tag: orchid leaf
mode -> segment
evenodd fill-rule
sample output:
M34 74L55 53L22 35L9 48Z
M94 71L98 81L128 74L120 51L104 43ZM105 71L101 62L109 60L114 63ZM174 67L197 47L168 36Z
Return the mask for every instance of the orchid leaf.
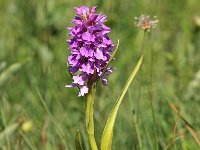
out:
M114 125L116 118L118 110L127 91L130 85L138 71L143 61L143 55L142 55L139 60L136 66L133 70L126 83L120 95L117 100L115 105L112 110L108 118L107 122L105 126L101 140L101 150L111 150L112 145L113 131Z

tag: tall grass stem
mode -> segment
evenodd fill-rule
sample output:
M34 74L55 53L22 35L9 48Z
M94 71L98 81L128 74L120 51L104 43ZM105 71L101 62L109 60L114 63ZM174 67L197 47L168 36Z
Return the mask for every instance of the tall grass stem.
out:
M154 62L153 47L153 38L151 35L151 41L150 54L151 52L150 56L151 54L150 58L151 56L150 61L150 82L148 86L148 91L150 102L151 111L153 120L154 132L155 140L156 144L155 147L156 145L156 150L160 149L158 147L158 139L157 128L156 121L155 112L153 104L153 89L152 91L153 87L153 66Z
M40 100L46 111L51 119L57 130L60 136L62 137L66 148L69 149L68 144L65 139L67 138L63 133L59 127L58 126L57 122L56 121L50 112L47 105L46 104L43 98L42 97L42 96L38 90L39 89L36 89Z

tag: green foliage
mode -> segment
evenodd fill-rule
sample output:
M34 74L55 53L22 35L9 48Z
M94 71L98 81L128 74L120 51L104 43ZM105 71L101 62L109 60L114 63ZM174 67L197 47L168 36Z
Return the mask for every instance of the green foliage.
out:
M97 143L96 145L96 140L94 134L95 134L94 125L94 105L95 101L96 87L96 83L92 85L88 85L92 87L89 87L89 91L86 97L87 97L86 104L87 102L86 107L86 126L88 134L88 136L92 150L98 150Z
M112 64L116 68L109 78L109 82L107 87L97 86L94 117L95 127L95 135L98 143L100 143L101 135L109 113L130 73L132 68L136 64L139 57L142 38L142 33L134 25L134 17L141 14L156 15L159 20L158 27L146 36L144 47L144 61L143 66L136 78L134 84L130 86L127 96L125 96L117 117L113 133L113 150L131 149L136 150L140 149L143 150L156 149L156 144L160 150L168 148L178 150L195 149L199 148L189 132L185 128L184 123L178 119L175 142L171 146L171 141L174 136L173 129L177 116L170 108L166 100L179 106L182 115L200 134L200 121L199 117L200 111L199 107L200 103L199 85L200 47L200 30L199 26L193 19L200 16L199 12L200 0L183 1L177 0L133 0L127 0L123 1L119 0L65 0L42 0L38 1L34 0L0 0L0 84L0 103L1 107L0 122L0 134L6 131L20 120L28 120L32 121L32 129L22 134L19 128L12 130L4 141L0 148L5 149L45 149L49 150L60 149L67 149L72 150L76 147L74 143L76 130L87 131L85 127L85 99L76 97L78 89L66 89L65 85L72 82L67 70L66 58L69 53L68 46L65 42L68 37L68 31L64 28L70 25L70 21L74 16L73 7L83 5L98 5L98 12L102 12L108 15L107 21L107 25L111 27L111 38L115 41L120 38L120 47ZM85 144L85 149L89 149L89 146L86 132L82 132L82 136ZM153 107L155 120L153 118L152 109Z
M113 131L113 130L115 123L116 118L119 108L126 93L130 85L138 71L142 63L143 59L143 54L137 64L133 70L126 83L123 89L122 90L120 95L116 102L116 103L111 112L109 116L106 124L104 130L101 141L101 150L111 150L112 148Z
M75 140L76 150L84 150L84 146L81 134L79 130L77 130Z
M10 137L17 129L19 126L19 125L20 124L16 123L10 126L5 129L4 130L1 134L0 132L0 145L4 145L2 144L5 143L6 139Z
M14 74L16 72L22 67L22 64L18 63L16 63L12 65L0 74L0 86L3 86Z

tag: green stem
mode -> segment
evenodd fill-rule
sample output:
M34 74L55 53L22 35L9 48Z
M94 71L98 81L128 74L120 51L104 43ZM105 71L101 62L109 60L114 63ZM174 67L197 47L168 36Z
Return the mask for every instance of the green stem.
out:
M135 128L137 136L139 148L139 150L142 150L143 149L142 140L141 134L139 126L139 120L137 116L135 115L133 116Z
M90 89L89 87L89 93L87 95L86 113L86 125L89 138L89 140L92 150L98 150L96 142L94 135L94 120L93 115L94 117L94 101L95 97L96 87L94 84L93 87L92 85Z
M143 76L142 67L143 63L141 66L141 71L139 72L139 76L141 76L139 83L139 91L137 105L137 110L135 116L134 115L135 120L138 120L135 123L135 127L137 135L138 142L139 146L139 149L142 150L143 148L142 139L140 129L140 123L141 123L139 119L137 118L140 118L140 104L142 93L142 84ZM144 31L143 33L142 42L141 40L140 55L142 56L144 55L144 51L143 53L144 49L145 41L147 35L147 31Z
M151 46L150 51L151 55L150 64L150 84L148 86L148 93L149 95L151 108L153 121L154 131L154 133L156 145L155 144L156 148L155 146L156 150L160 149L158 147L158 138L157 127L155 113L153 103L153 68L154 60L153 49L152 45L153 47L153 36L151 39Z

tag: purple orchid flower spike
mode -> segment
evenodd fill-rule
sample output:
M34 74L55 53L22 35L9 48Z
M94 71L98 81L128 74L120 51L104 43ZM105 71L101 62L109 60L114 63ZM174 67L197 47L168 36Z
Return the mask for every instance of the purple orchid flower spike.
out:
M98 80L96 79L101 79L103 84L103 85L107 85L107 80L105 75L103 72L111 56L112 51L114 46L108 35L110 32L110 28L103 24L106 22L106 15L99 14L95 13L97 7L95 6L90 9L84 5L80 7L76 7L74 8L77 15L75 17L72 22L75 26L66 28L70 31L69 35L72 39L67 40L71 54L68 58L69 67L69 71L73 76L73 82L71 85L67 85L68 88L73 87L78 87L80 91L78 96L83 96L88 93L90 86ZM112 72L112 67L108 67L105 72Z

